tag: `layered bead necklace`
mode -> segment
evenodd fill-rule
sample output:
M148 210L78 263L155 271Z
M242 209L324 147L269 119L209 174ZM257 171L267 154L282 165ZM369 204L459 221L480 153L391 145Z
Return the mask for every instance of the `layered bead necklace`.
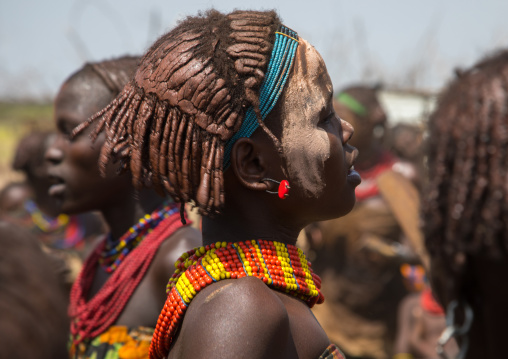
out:
M306 302L309 307L323 302L324 298L320 291L321 283L320 277L314 274L302 250L292 245L272 241L260 240L252 240L243 242L232 243L220 242L202 247L196 248L183 254L175 264L176 269L166 288L168 296L157 323L150 348L150 358L166 358L174 336L183 320L186 309L197 293L207 286L215 282L226 279L235 279L249 276L258 278L270 287L276 290L287 293Z
M73 285L70 296L69 314L71 318L71 330L72 342L70 348L70 353L75 353L82 342L96 337L116 322L137 287L144 277L161 244L166 240L177 230L183 226L179 212L180 204L170 203L157 210L149 216L161 218L150 222L151 231L145 232L145 236L125 255L123 260L118 263L119 269L114 271L101 288L92 298L88 299L88 295L94 279L97 266L105 250L105 241L103 241L87 259L84 264L81 272Z
M104 248L100 255L99 262L100 264L106 272L111 273L115 270L126 256L144 239L146 235L152 232L152 231L161 221L175 213L180 209L173 203L165 202L162 206L150 214L147 214L139 220L139 222L133 226L121 237L116 241L112 241L111 233L106 240Z

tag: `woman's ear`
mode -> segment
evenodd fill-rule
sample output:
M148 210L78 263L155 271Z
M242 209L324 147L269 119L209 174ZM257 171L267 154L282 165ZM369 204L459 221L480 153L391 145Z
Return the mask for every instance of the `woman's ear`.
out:
M241 184L251 190L264 191L268 189L267 183L261 180L266 177L267 163L266 155L268 151L264 151L263 143L247 138L239 138L233 146L231 154L231 167L236 177Z

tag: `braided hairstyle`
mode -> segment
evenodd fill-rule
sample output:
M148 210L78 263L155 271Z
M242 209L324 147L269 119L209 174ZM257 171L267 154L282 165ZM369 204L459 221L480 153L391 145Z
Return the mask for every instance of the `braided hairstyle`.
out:
M253 107L260 127L270 135L280 150L280 143L262 122L259 107L259 90L265 75L275 37L275 31L281 22L275 12L236 11L229 14L222 14L214 9L194 17L189 17L154 43L142 59L135 76L109 105L74 130L75 135L93 123L97 123L91 138L96 138L101 131L105 131L107 139L101 150L99 162L100 171L104 172L108 161L120 160L122 167L131 171L135 188L150 184L161 194L168 193L178 202L191 202L204 215L218 213L224 202L223 163L225 143L240 129L247 108Z
M439 106L430 118L428 146L429 185L423 207L425 226L426 245L431 255L451 261L456 253L479 254L492 258L506 256L508 247L508 51L502 51L482 61L467 71L460 74L440 97Z

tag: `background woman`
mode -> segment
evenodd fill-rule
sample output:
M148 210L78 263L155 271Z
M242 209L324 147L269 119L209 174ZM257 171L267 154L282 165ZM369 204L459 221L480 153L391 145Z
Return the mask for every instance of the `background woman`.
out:
M431 256L431 279L433 290L448 314L450 331L457 340L464 358L494 358L506 356L504 329L506 325L508 289L502 284L508 273L507 251L508 247L508 164L508 116L508 51L505 50L485 59L466 71L458 71L455 79L441 96L438 107L430 119L428 159L429 171L429 181L424 209L426 245Z
M89 138L95 127L74 137L70 136L72 129L81 124L115 97L134 72L139 59L135 57L125 57L120 59L87 64L64 82L55 100L55 120L59 132L56 140L47 151L46 157L51 163L49 171L53 184L48 191L54 198L59 199L63 213L78 213L93 210L100 211L109 227L109 233L88 258L71 291L71 300L69 312L71 316L71 356L79 358L102 358L117 354L119 358L143 358L147 356L148 346L165 298L164 291L168 276L174 271L174 263L181 252L195 247L200 241L200 234L189 227L182 227L180 220L180 206L167 197L160 196L152 190L136 190L132 185L132 177L128 171L118 174L118 166L113 164L103 167L101 176L98 161L105 135L93 136L94 142Z

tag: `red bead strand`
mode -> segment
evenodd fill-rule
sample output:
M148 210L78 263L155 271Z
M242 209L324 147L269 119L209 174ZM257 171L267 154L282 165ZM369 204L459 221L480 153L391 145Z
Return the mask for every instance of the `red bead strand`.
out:
M176 230L183 226L180 220L180 212L176 212L160 222L144 239L120 264L118 268L108 279L97 293L89 301L87 299L96 271L101 253L104 248L105 242L101 243L85 262L83 268L73 286L70 295L69 314L71 318L71 329L72 343L71 352L76 349L78 344L84 340L93 338L105 331L109 327L113 325L125 307L131 296L145 275L156 253L163 241L170 237Z

